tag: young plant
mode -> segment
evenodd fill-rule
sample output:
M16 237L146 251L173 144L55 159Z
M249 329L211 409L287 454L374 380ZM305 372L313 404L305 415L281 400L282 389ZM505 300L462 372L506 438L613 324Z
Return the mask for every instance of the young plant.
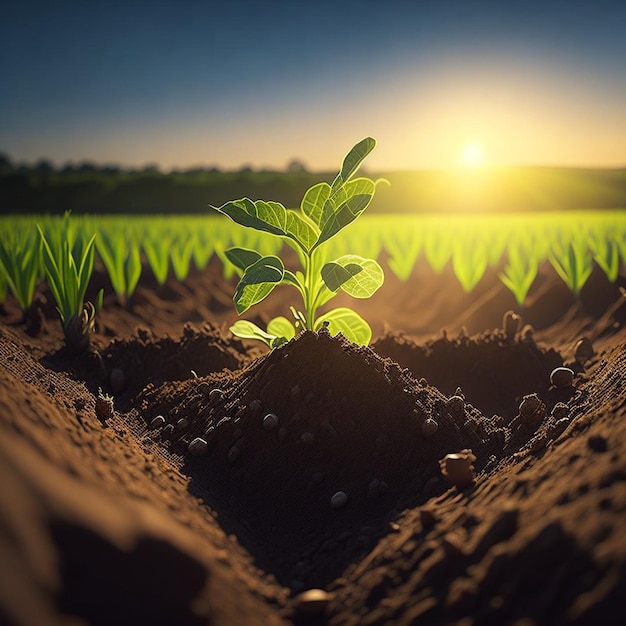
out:
M28 312L32 304L40 268L40 246L35 232L30 230L9 230L0 240L0 283L4 283L5 295L7 286L11 291L24 315Z
M159 285L163 286L167 280L169 269L170 259L169 252L171 243L171 239L165 232L157 233L150 232L149 236L144 239L143 244L143 248L147 261Z
M63 328L66 346L72 353L81 353L89 347L90 333L94 331L96 313L102 306L103 290L98 293L95 305L90 302L85 302L85 293L93 271L95 252L94 244L95 234L86 243L83 237L74 237L69 234L69 226L46 237L41 227L38 225L42 246L44 268L49 288L55 300Z
M519 307L523 307L529 290L533 283L537 275L539 266L537 261L530 253L523 250L521 246L517 245L511 245L508 251L508 260L503 272L499 273L499 278L504 284L513 294Z
M102 229L96 243L96 249L107 271L118 301L121 306L127 307L130 299L136 288L142 272L142 266L140 256L140 247L136 242L128 240L122 233L118 232L111 234Z
M375 139L367 137L355 145L345 157L340 171L332 183L320 182L307 190L301 202L300 210L288 210L279 202L253 201L247 198L229 202L215 209L240 225L277 236L296 251L301 266L300 270L292 271L286 268L282 260L276 255L264 255L254 250L235 246L223 252L241 275L233 299L237 311L240 315L268 296L277 285L284 284L294 287L302 298L302 310L291 309L296 325L283 316L271 320L266 331L249 321L239 320L229 329L236 336L261 340L271 347L275 347L294 337L297 329L318 330L325 326L333 336L339 332L355 343L367 346L373 333L366 321L349 307L338 307L318 316L318 310L341 290L356 298L369 298L384 282L384 272L376 260L349 254L329 261L324 254L324 244L359 217L371 202L377 185L382 179L375 181L365 177L353 178L361 163L375 146Z
M178 282L184 282L187 278L190 271L193 251L195 244L195 237L193 233L186 235L181 234L177 237L172 244L170 252L170 258L174 275Z
M593 260L586 243L581 237L574 237L565 245L557 245L549 256L550 261L557 273L566 284L575 297L578 298L582 288L591 274L593 267Z
M452 257L453 270L456 276L466 293L470 293L480 280L487 269L488 265L488 256L484 245L481 242L469 239L459 241L454 245L454 249Z

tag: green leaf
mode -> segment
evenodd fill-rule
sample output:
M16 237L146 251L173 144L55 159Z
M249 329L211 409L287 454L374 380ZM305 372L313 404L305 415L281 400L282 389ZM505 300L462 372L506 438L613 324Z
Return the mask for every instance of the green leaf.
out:
M294 211L288 210L281 204L277 202L267 202L260 200L254 202L247 197L239 200L229 202L219 207L212 207L226 215L238 224L275 235L287 237L299 244L304 250L309 251L317 240L318 234L312 225L307 222L303 217Z
M354 263L349 263L344 266L337 262L329 262L324 265L321 270L321 276L327 288L333 292L336 292L340 287L354 276L364 269L359 265Z
M262 258L262 255L255 251L250 249L237 247L233 247L224 251L226 258L237 268L242 271L245 271L248 267L252 265L257 261Z
M320 234L316 244L318 246L332 237L360 216L370 203L375 191L375 183L370 179L360 178L346 184L341 190L337 192L336 197L331 196L324 206L320 221Z
M487 269L488 265L488 256L484 245L480 245L470 240L456 246L454 251L452 260L454 273L461 284L465 292L470 293L482 277Z
M282 316L271 319L267 326L267 333L277 338L283 338L287 341L295 337L295 327L288 319Z
M359 345L368 345L372 336L372 332L367 322L354 311L346 307L339 307L328 312L317 319L315 325L315 330L319 330L327 321L330 334L334 336L340 332L349 340Z
M264 331L254 323L246 320L237 320L229 329L232 334L243 339L253 339L263 341L266 345L271 346L271 342L275 339L275 337Z
M149 265L159 285L164 285L168 277L169 265L169 248L171 241L170 237L164 235L158 239L155 237L149 237L144 240L143 247Z
M384 271L378 262L373 259L364 258L357 255L343 255L334 262L344 267L351 266L357 266L361 268L361 272L355 272L352 277L341 285L341 289L353 297L361 299L369 298L381 287L384 282Z
M132 243L130 248L126 264L126 297L129 298L134 292L140 279L142 272L142 268L139 245Z
M374 149L376 142L372 137L366 137L355 145L351 149L345 157L341 169L332 186L333 191L344 183L347 182L370 152Z
M325 182L321 182L308 189L303 198L301 204L301 211L310 218L315 224L319 226L322 213L325 204L329 197L331 192L331 188L329 184Z
M280 258L273 256L267 256L260 259L246 269L243 274L237 286L233 299L236 309L239 314L243 313L255 304L263 300L274 288L278 284L282 281L284 273L284 266Z

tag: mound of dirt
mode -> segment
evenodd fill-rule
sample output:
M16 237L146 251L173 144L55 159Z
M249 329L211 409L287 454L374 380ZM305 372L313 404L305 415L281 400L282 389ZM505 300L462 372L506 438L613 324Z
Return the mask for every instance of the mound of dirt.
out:
M409 368L416 377L423 377L445 394L453 394L457 388L461 388L467 401L475 405L485 414L502 416L508 421L515 416L523 396L533 393L546 394L550 387L550 373L556 368L563 365L563 358L556 350L537 344L531 335L508 338L501 329L486 331L479 336L469 337L463 334L451 339L446 335L419 345L405 335L389 333L375 341L372 346L379 354L392 359L403 367Z
M138 406L150 430L149 437L183 460L182 470L192 478L193 491L217 508L227 500L239 536L248 536L249 548L283 584L297 590L327 584L341 573L349 563L361 558L388 529L398 511L419 505L447 488L438 463L446 454L468 449L473 453L477 472L532 443L534 436L543 443L563 430L574 407L574 387L548 391L550 371L533 371L547 403L538 398L539 411L532 415L518 415L518 405L507 421L498 416L487 417L460 395L445 395L389 358L381 358L374 349L357 347L341 338L308 331L234 374L227 373L158 386L150 385L141 393ZM532 344L501 341L497 347L500 362L515 363L528 354L522 366L531 371L528 360L562 363L558 354ZM472 357L488 362L494 352L491 337L450 343L444 360L455 363L454 345L460 354L461 368L469 345ZM515 384L517 371L509 367L501 375ZM559 399L562 406L559 414L549 413Z

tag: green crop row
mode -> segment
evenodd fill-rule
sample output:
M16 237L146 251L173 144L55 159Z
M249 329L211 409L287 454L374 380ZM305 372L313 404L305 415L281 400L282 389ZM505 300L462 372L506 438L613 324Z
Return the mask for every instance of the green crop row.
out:
M540 214L438 215L375 214L362 217L351 226L349 237L328 240L329 259L352 253L381 261L402 281L408 281L418 260L424 259L434 272L441 273L448 264L465 291L472 292L489 267L497 271L502 282L514 295L519 306L523 306L540 266L548 261L574 294L579 295L595 264L601 268L611 282L616 281L621 267L626 266L626 211L578 211ZM170 275L184 282L192 267L202 272L214 255L222 261L225 278L234 277L235 269L223 252L232 247L255 249L262 255L277 255L282 245L280 239L256 230L241 228L222 216L76 216L69 218L50 216L11 216L0 218L0 304L10 291L24 312L30 308L37 283L46 279L42 242L37 226L52 236L67 227L66 221L71 220L74 241L84 247L95 234L96 258L105 268L119 303L127 307L143 272L151 272L158 284L164 284Z

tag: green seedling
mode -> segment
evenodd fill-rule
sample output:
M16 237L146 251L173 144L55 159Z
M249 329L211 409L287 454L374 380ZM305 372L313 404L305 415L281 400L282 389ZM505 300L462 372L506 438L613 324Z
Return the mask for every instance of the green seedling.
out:
M0 291L2 291L2 283L4 283L4 293L6 296L6 287L10 289L24 315L29 311L32 305L35 290L40 271L40 246L35 232L29 229L21 231L15 230L10 230L0 238Z
M508 261L502 272L498 276L503 283L513 294L519 307L523 307L529 290L536 278L539 266L537 260L528 252L523 251L520 246L511 246L508 252Z
M345 157L340 171L332 183L321 182L308 189L304 195L299 210L288 210L279 202L253 201L247 198L229 202L215 209L240 225L279 237L296 252L302 269L294 271L287 269L279 256L264 255L252 249L236 247L224 251L225 256L241 275L233 299L237 311L240 315L267 297L278 284L293 286L301 294L302 310L291 307L294 323L282 316L272 320L265 331L252 322L240 319L230 329L235 336L261 340L271 347L278 346L295 336L297 329L318 330L325 326L333 336L340 332L356 344L367 345L373 333L366 321L352 309L345 307L336 308L318 316L318 310L341 290L356 298L369 298L383 284L384 274L380 265L373 259L349 254L328 261L323 245L359 217L371 202L377 186L383 179L373 180L365 177L353 178L361 163L375 146L375 139L368 137L356 144Z
M471 292L480 280L487 269L488 265L488 255L484 245L480 244L482 242L469 240L461 240L454 245L452 259L453 270L456 276L466 293Z
M114 291L119 304L124 307L128 307L130 299L136 288L142 272L142 268L139 245L121 234L111 234L101 230L96 243L96 249L107 271Z
M143 248L147 261L159 285L163 286L167 279L169 270L171 238L163 232L163 236L158 237L151 234L143 240Z
M550 262L558 274L565 283L577 299L579 297L582 288L591 274L593 267L593 260L586 243L581 237L575 237L565 245L555 246L549 255Z
M56 231L47 237L39 225L38 228L42 245L42 253L45 272L49 288L56 303L63 328L66 346L72 353L81 353L88 348L91 333L95 326L95 314L102 307L103 290L98 293L95 304L85 301L86 290L93 271L95 254L95 233L86 243L83 237L74 237L70 232L69 223L65 229Z
M184 282L188 276L191 266L194 244L195 246L195 236L191 233L187 236L179 235L172 244L170 252L170 256L173 272L175 277L178 282Z

